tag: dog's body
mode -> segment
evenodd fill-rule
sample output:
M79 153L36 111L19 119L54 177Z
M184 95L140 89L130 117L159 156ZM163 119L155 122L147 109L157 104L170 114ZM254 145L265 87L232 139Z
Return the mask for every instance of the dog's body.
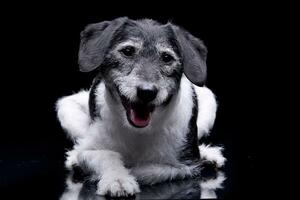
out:
M75 144L73 149L67 153L66 166L71 169L74 165L80 166L91 172L95 178L99 180L97 193L102 195L121 196L132 194L139 192L137 181L144 184L153 184L158 182L180 178L192 177L200 174L201 160L207 160L216 163L217 167L221 167L225 160L219 147L199 146L198 141L202 136L208 133L214 122L216 111L216 102L213 93L207 88L203 86L206 70L205 62L206 56L206 49L202 42L186 32L171 24L163 25L150 20L133 21L126 18L120 18L110 22L104 22L88 26L82 34L81 48L79 54L80 70L85 71L90 71L96 68L99 69L99 74L95 79L90 91L82 91L76 94L60 99L57 104L58 117L62 126L73 140Z

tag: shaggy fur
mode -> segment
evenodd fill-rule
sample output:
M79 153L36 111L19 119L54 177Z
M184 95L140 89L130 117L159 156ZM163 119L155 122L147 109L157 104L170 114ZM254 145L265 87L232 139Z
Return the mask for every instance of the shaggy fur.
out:
M218 167L223 166L225 159L221 152L221 148L202 145L199 146L198 141L201 137L208 134L214 123L217 105L214 94L203 85L205 80L206 72L206 48L201 41L182 29L172 24L163 25L151 20L142 20L134 21L127 18L118 19L90 25L82 32L81 44L79 54L79 62L81 71L99 70L98 75L95 79L89 92L84 90L72 95L60 99L57 103L57 116L62 126L74 142L74 148L67 152L66 168L71 169L77 165L92 174L92 179L98 180L97 188L97 194L115 196L127 196L140 192L139 184L152 184L175 179L182 179L200 175L201 160L208 160ZM144 117L135 118L141 112Z

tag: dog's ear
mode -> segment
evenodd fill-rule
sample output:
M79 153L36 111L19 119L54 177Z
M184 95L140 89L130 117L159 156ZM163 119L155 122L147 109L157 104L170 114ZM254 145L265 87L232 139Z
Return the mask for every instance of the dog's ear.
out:
M88 25L81 33L80 49L79 50L78 59L80 71L84 72L88 72L93 70L100 66L103 61L108 49L115 34L124 24L128 20L127 16L110 21L106 21L98 23Z
M189 80L194 84L198 86L203 86L206 80L207 69L206 64L207 53L207 49L203 42L186 31L179 27L174 25L171 25L171 26L176 37L181 54L184 69L184 73Z

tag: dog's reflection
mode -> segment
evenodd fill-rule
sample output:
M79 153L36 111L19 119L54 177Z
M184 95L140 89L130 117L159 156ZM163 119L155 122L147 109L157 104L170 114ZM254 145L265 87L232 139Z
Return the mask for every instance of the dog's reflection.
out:
M134 197L125 198L127 199L191 199L198 199L217 198L217 190L222 188L222 185L225 179L224 173L220 171L217 171L213 174L206 175L199 178L169 182L159 184L151 186L141 186L141 192ZM87 180L83 181L79 181L74 179L74 175L69 175L66 181L66 188L60 199L61 200L103 200L108 198L102 196L96 195L96 181Z

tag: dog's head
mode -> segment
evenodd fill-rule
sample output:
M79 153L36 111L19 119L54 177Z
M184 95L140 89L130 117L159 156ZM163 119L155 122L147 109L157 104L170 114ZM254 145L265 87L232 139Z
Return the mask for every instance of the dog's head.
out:
M186 31L170 23L164 25L149 19L133 21L125 17L109 21L88 25L81 34L81 41L79 53L79 63L81 71L87 72L98 69L107 89L109 90L111 95L124 109L129 123L135 127L146 127L151 120L151 115L157 107L166 106L177 92L179 87L181 78L183 74L195 85L200 86L204 84L206 76L206 59L207 51L202 41L196 38Z

